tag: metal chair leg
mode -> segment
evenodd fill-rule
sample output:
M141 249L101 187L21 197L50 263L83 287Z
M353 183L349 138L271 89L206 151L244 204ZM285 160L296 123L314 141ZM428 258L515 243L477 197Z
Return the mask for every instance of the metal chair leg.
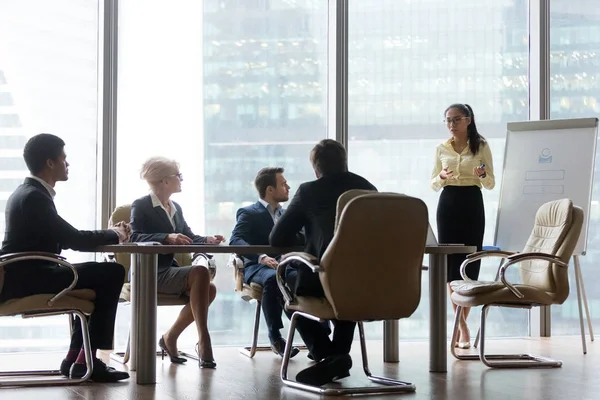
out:
M455 319L450 344L450 353L456 358L460 360L479 360L479 356L474 354L461 354L457 353L455 345L459 338L459 329L461 316L463 311L463 307L457 306L455 315ZM477 340L481 338L475 339Z
M500 269L503 263L504 259L501 259L499 263L495 278L494 277L494 281L498 281L499 279ZM478 329L476 337L474 342L474 346L472 347L476 348L478 347L480 338L480 329ZM486 317L487 319L487 314Z
M129 331L128 335L126 347L124 352L111 352L109 356L113 360L122 364L127 364L125 363L129 362L130 356L130 333Z
M59 370L14 371L6 372L0 372L0 387L5 386L39 386L37 385L49 386L81 383L87 381L90 377L93 371L93 358L86 316L81 312L77 310L70 310L69 314L74 314L79 317L83 341L83 346L87 368L86 374L82 377L78 379L74 378L63 377ZM65 314L65 311L57 311L57 312L23 315L23 318L28 318L61 315ZM55 378L49 378L35 379L36 375L37 377L60 376ZM2 379L5 377L16 377L19 379Z
M338 395L361 394L386 393L415 392L416 388L414 384L410 383L372 375L369 369L363 323L358 321L361 346L363 369L368 379L376 383L382 384L382 386L374 386L343 388L336 388L313 386L289 379L287 375L293 342L297 318L302 317L314 320L320 322L324 321L310 314L298 311L296 311L292 316L285 350L280 372L280 376L283 383L287 386L302 390L324 395Z
M528 368L551 367L559 367L563 365L561 361L539 356L528 354L499 354L485 355L485 333L487 313L489 307L496 306L516 308L530 308L530 306L523 305L523 306L511 304L489 304L483 306L480 319L480 333L479 354L457 354L454 347L454 343L458 338L458 331L460 316L463 307L458 306L455 318L455 322L451 344L451 352L454 357L461 360L480 360L487 366L493 368Z
M480 327L477 332L476 339L475 337L474 346L472 347L476 348L478 347L480 339ZM490 310L486 311L489 312L489 311ZM487 314L486 317L487 319Z
M253 358L257 351L271 351L271 346L258 346L258 336L260 323L261 307L261 301L256 300L256 305L254 323L252 341L250 346L246 346L240 349L240 352L250 358Z

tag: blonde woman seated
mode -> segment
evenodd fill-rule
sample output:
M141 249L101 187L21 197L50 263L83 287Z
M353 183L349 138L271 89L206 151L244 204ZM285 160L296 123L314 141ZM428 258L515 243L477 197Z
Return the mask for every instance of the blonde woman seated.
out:
M203 244L219 244L225 240L222 235L206 236L195 235L184 219L181 206L169 199L172 194L181 192L182 175L177 162L161 157L152 157L144 163L141 172L141 178L147 181L150 187L150 194L134 201L131 210L131 241L140 242L155 241L170 245ZM203 266L178 266L173 254L158 254L158 268L157 287L159 293L182 295L187 293L190 302L183 308L174 324L160 339L159 344L162 350L168 354L172 363L182 363L188 360L180 357L177 347L178 338L185 328L195 321L199 339L198 345L199 363L200 368L215 368L216 364L213 357L210 335L207 327L208 308L216 296L216 288L211 281L208 269Z

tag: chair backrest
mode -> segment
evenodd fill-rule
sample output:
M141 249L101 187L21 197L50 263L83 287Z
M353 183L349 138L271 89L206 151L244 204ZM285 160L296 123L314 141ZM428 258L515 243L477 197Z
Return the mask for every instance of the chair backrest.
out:
M573 205L571 199L561 199L543 204L536 213L534 227L522 252L541 252L551 254L559 257L562 262L569 263L580 235L583 224L584 217L582 209ZM569 294L568 269L546 261L533 260L523 262L518 264L523 284L533 286L543 290L551 296L556 304L562 304L567 298Z
M421 287L421 268L425 247L428 224L428 212L425 203L419 199L399 194L370 192L353 197L350 201L342 198L337 207L343 209L335 235L320 261L324 271L319 274L327 298L334 310L338 319L345 320L376 320L405 318L412 314L420 303Z
M125 204L115 208L109 219L109 226L113 226L120 222L130 223L131 204ZM131 258L129 253L117 253L115 256L116 261L124 267L126 274L126 280L128 280ZM189 253L182 253L176 254L174 256L180 266L188 266L192 264L192 255Z
M368 190L357 189L353 189L345 192L340 195L337 202L336 211L336 216L334 228L334 233L336 232L341 218L341 215L344 209L348 202L357 197L366 194L377 193L376 191Z

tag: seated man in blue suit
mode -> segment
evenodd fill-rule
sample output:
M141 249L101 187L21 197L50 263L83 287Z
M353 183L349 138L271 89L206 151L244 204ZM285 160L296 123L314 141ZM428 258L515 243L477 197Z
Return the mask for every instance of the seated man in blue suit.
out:
M284 211L281 204L289 199L289 187L283 175L284 169L280 168L267 167L260 170L257 175L254 182L260 198L255 204L237 210L236 223L230 239L230 245L268 245L270 232ZM279 255L271 254L244 255L244 279L247 284L254 282L263 287L262 302L262 309L268 329L268 334L273 352L283 357L286 343L280 332L283 327L281 316L283 309L283 298L276 281L276 271ZM292 357L299 353L298 348L294 347L291 353ZM303 244L303 239L299 244Z

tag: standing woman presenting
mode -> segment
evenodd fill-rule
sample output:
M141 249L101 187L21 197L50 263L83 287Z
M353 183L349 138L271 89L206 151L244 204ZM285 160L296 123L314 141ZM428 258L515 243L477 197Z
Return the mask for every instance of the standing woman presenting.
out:
M432 173L431 186L436 192L442 189L437 210L438 243L458 243L471 246L477 246L477 250L481 252L485 226L484 206L481 191L482 186L489 190L493 189L495 184L491 151L488 142L478 133L472 108L466 104L452 104L446 109L444 121L451 135L449 139L436 147L435 165ZM460 267L467 254L454 254L448 256L448 288L451 296L452 292L449 283L455 280L461 280ZM455 347L470 348L470 333L466 322L470 309L464 307L459 327L460 337ZM466 271L469 278L477 280L480 268L480 260L469 264ZM456 313L456 305L452 305Z

